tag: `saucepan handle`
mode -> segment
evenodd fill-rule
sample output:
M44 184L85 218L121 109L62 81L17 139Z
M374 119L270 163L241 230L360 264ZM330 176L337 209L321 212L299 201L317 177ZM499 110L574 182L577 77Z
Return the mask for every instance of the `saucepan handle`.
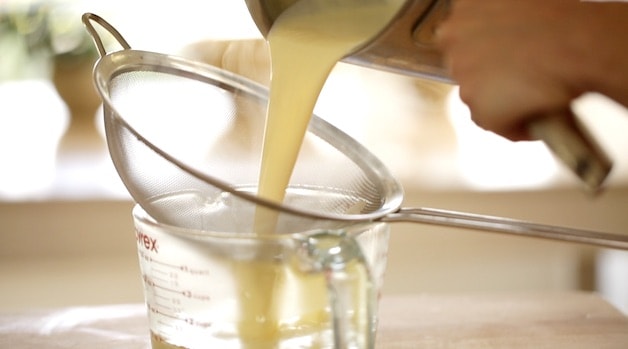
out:
M628 235L607 233L564 227L540 224L506 218L430 208L402 208L396 212L389 214L380 220L387 222L410 222L471 229L481 231L503 233L507 234L579 243L601 247L628 250Z
M109 32L117 41L121 45L123 49L130 49L131 47L123 37L114 27L101 17L95 14L91 13L86 13L82 15L82 20L93 40L98 50L101 57L105 56L107 53L105 46L101 37L99 33L96 29L92 24L93 21Z
M528 123L528 129L532 137L543 141L556 157L562 161L575 175L579 177L584 186L590 193L594 194L598 192L612 168L612 162L595 139L584 126L577 121L571 110L566 110L547 114L543 117Z

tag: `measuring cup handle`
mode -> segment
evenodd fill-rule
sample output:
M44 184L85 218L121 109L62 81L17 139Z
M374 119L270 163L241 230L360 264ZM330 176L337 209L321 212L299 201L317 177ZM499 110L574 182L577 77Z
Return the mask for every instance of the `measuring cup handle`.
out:
M93 21L98 24L109 32L118 42L124 49L130 49L131 47L118 31L114 27L101 17L95 14L91 13L84 13L82 16L82 20L93 40L98 50L101 57L105 56L107 52L104 45L102 40L98 32L92 24Z
M334 348L361 348L370 349L374 348L374 343L376 327L376 312L377 292L367 262L357 241L352 237L341 232L327 231L308 236L304 244L307 253L308 263L315 271L324 273L327 286L329 303L332 314Z

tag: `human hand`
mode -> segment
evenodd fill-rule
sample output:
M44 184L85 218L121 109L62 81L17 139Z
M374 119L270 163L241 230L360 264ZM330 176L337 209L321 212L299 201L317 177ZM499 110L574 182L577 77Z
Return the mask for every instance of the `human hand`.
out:
M626 42L628 35L628 4L617 3L585 2L574 0L454 0L449 17L439 28L438 40L451 76L459 83L461 99L469 106L474 121L480 126L514 140L531 139L526 126L534 119L568 109L571 101L583 93L593 91L602 93L628 106L628 46Z

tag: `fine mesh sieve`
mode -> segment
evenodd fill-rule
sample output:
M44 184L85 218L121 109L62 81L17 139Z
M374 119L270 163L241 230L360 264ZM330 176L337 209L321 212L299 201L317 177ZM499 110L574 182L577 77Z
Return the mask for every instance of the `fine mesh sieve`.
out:
M399 183L379 160L360 144L324 120L313 116L290 181L284 203L271 202L256 196L267 100L266 88L238 75L207 65L172 56L132 49L112 26L97 15L87 13L82 18L101 55L94 68L94 82L103 101L106 136L110 154L119 175L133 198L150 216L163 223L198 229L210 226L205 217L214 216L217 211L237 215L260 206L276 212L278 220L275 230L279 233L310 228L325 229L375 221L408 221L540 237L628 249L628 236L544 225L503 218L425 208L401 208L403 191ZM107 54L102 40L92 22L107 30L124 49ZM241 223L240 231L253 232L253 222L240 222L235 215L232 220Z

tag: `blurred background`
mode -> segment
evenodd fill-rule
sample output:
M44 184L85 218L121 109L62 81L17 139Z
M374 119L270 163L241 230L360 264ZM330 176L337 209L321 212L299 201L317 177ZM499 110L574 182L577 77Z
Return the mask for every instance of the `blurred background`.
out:
M260 37L242 1L178 1L0 0L0 311L38 307L139 302L143 300L130 211L133 204L109 160L102 128L100 101L92 85L91 72L98 55L80 19L82 12L93 12L105 18L118 29L134 49L173 54L218 65L246 75L255 70L257 81L267 82L267 52L259 51L249 66L231 64L235 51L249 49L246 42L259 42ZM385 162L406 188L405 206L423 206L457 210L616 233L628 233L628 110L601 96L589 93L575 102L573 108L598 137L616 163L604 192L594 198L584 193L575 179L537 142L512 143L473 125L455 87L339 63L327 82L316 108L317 113L358 140ZM628 312L628 252L571 244L420 225L395 224L392 230L385 294L420 293L596 291L621 310Z

